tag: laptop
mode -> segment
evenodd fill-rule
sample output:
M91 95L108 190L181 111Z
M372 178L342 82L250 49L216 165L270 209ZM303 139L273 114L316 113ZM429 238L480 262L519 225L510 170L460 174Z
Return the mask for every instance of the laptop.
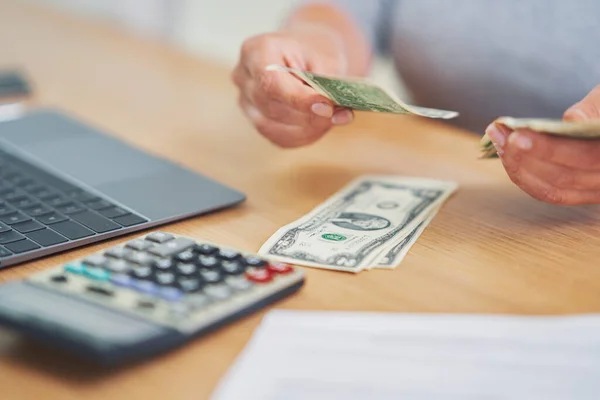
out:
M149 228L233 206L245 200L244 194L207 177L166 160L139 150L57 110L41 109L29 113L18 119L0 123L0 268L36 259L41 257Z

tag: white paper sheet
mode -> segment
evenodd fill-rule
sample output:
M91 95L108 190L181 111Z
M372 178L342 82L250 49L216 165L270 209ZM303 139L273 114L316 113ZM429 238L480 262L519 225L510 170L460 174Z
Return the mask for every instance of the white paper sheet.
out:
M480 315L427 315L333 312L273 311L266 316L248 345L222 381L213 395L214 400L326 400L469 399L545 399L600 399L600 316L593 315L568 317L523 317Z

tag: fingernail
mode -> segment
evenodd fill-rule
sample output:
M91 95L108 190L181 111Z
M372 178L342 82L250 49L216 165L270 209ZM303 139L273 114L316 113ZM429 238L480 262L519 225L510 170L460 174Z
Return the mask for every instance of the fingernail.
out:
M342 110L344 111L339 111L334 114L331 120L334 125L345 125L351 122L353 118L353 116L351 112L347 110Z
M505 144L505 137L503 133L493 124L490 124L486 130L486 133L489 137L495 147L497 151L502 151L503 148Z
M253 121L255 121L261 118L262 116L261 112L255 107L253 106L247 106L245 110L248 117Z
M533 144L531 138L520 132L515 131L510 135L508 140L510 144L515 146L519 149L525 151L529 150L532 148Z
M311 106L313 113L317 115L322 117L331 118L333 114L333 110L331 106L327 104L323 103L316 103Z
M582 109L578 107L574 107L576 108L569 109L566 114L570 114L571 118L575 117L574 119L585 121L585 120L589 120L589 116Z

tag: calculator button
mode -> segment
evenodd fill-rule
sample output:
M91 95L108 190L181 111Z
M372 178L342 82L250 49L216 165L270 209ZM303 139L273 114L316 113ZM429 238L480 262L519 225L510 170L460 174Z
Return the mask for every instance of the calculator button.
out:
M75 274L83 274L86 270L85 266L79 263L69 263L64 266L65 273L66 272L67 272Z
M131 269L130 275L136 278L141 279L145 279L151 276L152 274L152 269L148 266L133 266L132 271Z
M130 276L122 274L111 274L110 281L112 283L115 285L120 286L127 287L131 286L132 282L133 282L133 278Z
M106 269L107 269L112 272L119 273L125 273L132 269L132 265L125 261L126 260L118 259L109 259L104 265Z
M233 277L228 277L225 282L236 291L243 291L248 289L252 287L254 284L244 277L242 276L237 276Z
M268 265L267 269L272 272L274 273L285 274L293 272L294 268L290 265L285 263L272 263Z
M195 242L193 240L185 238L177 238L161 244L156 244L148 249L149 252L156 255L160 257L167 257L184 251L193 246L194 246Z
M159 296L165 300L170 301L179 301L183 296L183 292L180 290L176 288L172 287L161 287L163 288L159 288L157 292L158 296Z
M130 287L138 291L149 294L155 294L157 290L157 287L153 282L145 280L133 280Z
M201 287L200 282L198 279L188 278L180 278L177 282L178 287L185 292L189 293L192 292L199 290Z
M272 273L267 269L257 269L255 270L247 271L246 273L246 277L251 281L259 283L264 283L268 282L272 280Z
M250 256L245 258L245 264L250 267L260 268L266 266L267 262L264 260L258 257L252 256Z
M56 275L52 277L51 276L51 281L55 282L56 283L66 283L68 279L65 275L59 274L61 275Z
M201 293L194 293L196 294L186 295L184 299L184 300L187 305L192 308L195 309L203 307L211 303L210 299L205 295Z
M107 296L112 296L114 295L114 291L109 288L97 285L88 285L86 289L90 292Z
M182 262L187 263L193 260L195 257L194 253L190 250L187 250L176 255L175 258L177 260Z
M217 252L218 248L214 246L207 244L202 244L195 247L195 251L200 254L205 255L211 255Z
M125 245L125 247L130 248L134 250L142 251L152 246L152 243L142 239L137 239L129 242Z
M155 303L151 301L145 300L140 300L139 302L138 300L137 307L139 308L147 310L150 310L155 308Z
M148 265L152 264L154 260L153 259L152 257L145 253L139 252L132 252L134 253L127 254L125 257L126 260L136 264L143 265L147 266Z
M160 285L170 285L174 283L176 278L175 274L168 272L157 272L155 276L155 277L154 281Z
M110 273L107 271L101 268L95 267L89 267L91 268L86 268L84 275L89 278L94 280L103 281L108 281L110 277Z
M185 263L186 264L180 264L177 266L177 270L180 274L185 275L189 275L193 274L197 271L197 267L193 264L189 264Z
M216 257L210 256L199 256L198 259L198 264L202 267L208 268L212 268L216 267L219 263L219 261Z
M130 251L122 247L116 247L106 251L104 254L105 256L115 258L125 258L126 255L132 251Z
M155 264L155 268L159 269L160 270L168 270L174 267L175 266L175 262L171 259L159 259Z
M232 295L233 293L232 289L226 285L223 284L219 285L213 285L205 287L204 293L211 298L217 300L222 300L226 299Z
M180 318L187 317L189 313L190 309L186 304L182 303L174 303L171 307L169 311L171 316L176 318Z
M201 270L200 274L204 281L209 284L216 283L217 283L223 280L223 275L221 272L214 270Z
M246 271L246 267L239 261L224 261L221 265L222 270L231 275L237 275L241 274Z
M229 250L221 249L217 254L218 257L224 260L228 260L231 261L241 257L241 254L237 252Z
M88 265L94 266L98 266L102 265L107 261L105 257L102 255L98 254L94 254L90 256L86 258L85 258L83 262Z
M163 243L168 241L174 239L174 236L168 233L164 232L154 232L146 236L146 240L157 243Z

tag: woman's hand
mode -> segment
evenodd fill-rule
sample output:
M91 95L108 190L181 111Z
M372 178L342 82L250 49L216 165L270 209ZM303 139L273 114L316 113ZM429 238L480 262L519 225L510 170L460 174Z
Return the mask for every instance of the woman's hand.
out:
M513 182L533 197L546 202L563 205L600 204L600 140L594 140L558 137L542 134L529 130L520 130L512 131L504 126L492 124L485 130L496 147L506 171ZM600 119L600 84L588 94L584 99L567 110L564 115L564 120L577 121Z
M342 76L346 74L348 64L341 39L337 33L322 26L305 26L257 36L249 39L243 44L239 62L232 75L233 80L240 91L239 102L241 108L260 133L276 144L283 147L295 147L309 144L320 138L334 125L343 125L352 121L353 117L351 110L336 109L329 100L304 83L300 79L289 73L277 71L266 71L265 67L271 64L276 64L327 75Z

